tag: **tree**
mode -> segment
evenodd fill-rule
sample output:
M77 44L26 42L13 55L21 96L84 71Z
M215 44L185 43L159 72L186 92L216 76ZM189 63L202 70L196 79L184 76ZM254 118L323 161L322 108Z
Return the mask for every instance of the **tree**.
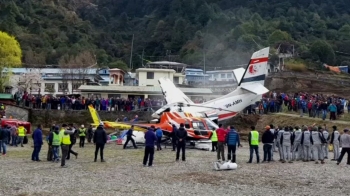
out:
M9 70L5 72L4 69L7 68L13 67L17 67L21 66L22 60L21 62L22 55L22 51L18 42L14 37L4 32L0 31L0 91L2 94L5 90L5 85L7 85L9 81L11 73Z
M279 30L274 31L268 38L269 44L274 45L279 43L283 41L290 41L291 39L290 35L287 32Z
M125 71L129 70L128 69L128 66L127 65L124 61L118 60L119 61L112 62L108 64L108 67L111 69L116 68L121 69Z
M62 76L63 88L62 90L65 94L66 92L70 93L68 87L70 83L72 87L72 94L74 90L76 90L81 85L85 84L88 79L87 76L89 68L91 68L97 65L95 54L89 51L84 51L75 56L70 56L66 55L61 58L59 62L61 67L61 72Z
M40 93L41 89L41 83L43 82L42 75L40 69L33 69L27 68L27 72L20 75L14 75L12 76L10 81L13 86L17 88L19 92L28 92L33 93L31 92L36 92Z
M333 64L335 60L335 54L333 49L332 48L327 42L323 41L315 41L312 45L310 49L310 51L313 56L314 60L318 60L324 63L331 65L333 65Z

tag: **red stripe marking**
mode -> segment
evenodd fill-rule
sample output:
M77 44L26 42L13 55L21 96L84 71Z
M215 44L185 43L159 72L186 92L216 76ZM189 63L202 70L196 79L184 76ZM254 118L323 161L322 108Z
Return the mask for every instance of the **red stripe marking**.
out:
M238 113L236 112L229 112L231 113L227 113L218 115L219 120L229 118L234 116Z
M251 63L249 64L255 64L259 63L268 62L268 57L261 57L263 58L259 58L251 59Z

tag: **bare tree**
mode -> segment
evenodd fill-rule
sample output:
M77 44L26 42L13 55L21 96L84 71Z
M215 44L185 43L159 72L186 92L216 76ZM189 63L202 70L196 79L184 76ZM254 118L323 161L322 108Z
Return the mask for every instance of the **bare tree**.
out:
M26 91L31 93L34 92L38 92L38 94L40 93L41 89L41 83L43 82L41 70L39 69L26 69L29 71L20 75L13 75L11 78L11 84L18 89L18 91L22 92Z
M70 83L72 86L72 90L71 94L75 90L81 85L86 84L88 72L88 68L91 68L97 65L96 57L95 56L92 52L88 51L85 51L80 53L76 56L64 56L60 59L59 63L61 67L62 77L63 84L67 84L67 87Z

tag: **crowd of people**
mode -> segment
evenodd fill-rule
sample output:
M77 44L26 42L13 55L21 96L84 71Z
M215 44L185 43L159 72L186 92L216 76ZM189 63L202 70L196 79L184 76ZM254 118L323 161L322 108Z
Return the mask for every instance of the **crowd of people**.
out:
M303 117L306 113L309 117L326 119L329 113L329 120L335 120L341 116L345 111L350 112L350 107L347 100L345 98L333 95L313 94L302 92L292 94L286 93L281 93L271 92L268 94L264 95L261 101L257 103L254 109L256 113L263 114L273 113L287 111L293 111L299 113L300 117Z
M15 93L14 97L17 105L23 106L35 109L59 110L87 110L90 104L94 106L96 110L107 111L125 111L142 110L147 111L159 109L161 107L166 104L165 99L156 99L136 97L136 98L131 97L127 98L113 97L108 98L92 96L93 97L83 97L75 95L67 96L61 96L57 97L50 95L34 95L24 92L23 94ZM193 100L196 103L201 103L206 100L201 98L197 98Z
M347 165L350 165L350 138L349 129L344 129L344 133L341 135L335 126L332 127L333 130L330 134L326 126L326 125L317 127L315 124L311 126L294 127L288 126L285 127L279 126L275 128L274 125L266 126L264 131L260 140L259 133L253 125L249 134L248 141L250 149L250 155L247 163L252 163L254 154L255 154L257 163L269 163L275 161L273 153L278 152L279 156L279 161L283 163L293 163L293 161L303 161L305 162L314 161L317 165L320 161L323 165L328 157L329 146L332 148L334 156L331 160L337 162L338 166L346 153L348 154ZM217 155L218 161L225 161L225 150L224 145L227 145L228 152L227 159L234 163L236 162L236 147L241 147L239 135L232 125L226 131L221 124L220 128L214 131L211 138L213 147L213 151L217 151ZM259 153L259 145L260 141L263 143L263 157L262 162L261 161Z

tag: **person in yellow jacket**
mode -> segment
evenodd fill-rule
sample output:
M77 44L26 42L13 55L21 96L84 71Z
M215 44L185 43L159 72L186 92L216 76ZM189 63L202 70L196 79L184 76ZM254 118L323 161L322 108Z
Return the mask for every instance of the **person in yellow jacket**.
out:
M66 124L63 124L61 129L59 133L60 138L61 150L62 150L61 165L62 168L66 168L67 167L65 163L65 161L68 155L70 148L69 146L72 144L70 135L74 134L74 131L70 130L66 130L67 126Z
M252 163L253 155L253 154L255 150L257 161L257 163L260 163L259 150L259 133L255 128L255 126L251 126L251 130L253 131L250 131L248 138L250 149L250 157L248 162L246 163Z
M81 125L81 129L80 127L78 134L79 132L79 139L80 137L79 146L80 148L84 148L86 133L86 128L85 130L84 125Z
M218 138L217 135L215 128L213 128L211 138L210 138L212 142L212 152L215 152L217 149Z
M23 146L24 148L23 144L24 138L26 135L27 131L24 127L24 126L19 125L17 129L18 139L18 143L20 143L22 148Z

